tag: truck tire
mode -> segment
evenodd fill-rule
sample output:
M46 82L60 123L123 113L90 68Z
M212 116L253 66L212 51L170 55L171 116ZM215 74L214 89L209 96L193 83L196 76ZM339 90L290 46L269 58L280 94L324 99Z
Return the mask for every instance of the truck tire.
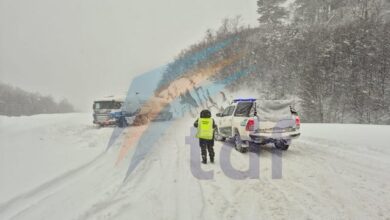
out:
M226 140L226 138L220 135L218 131L218 129L217 127L214 131L214 140L217 141L222 141L222 142Z
M160 113L159 117L157 117L159 118L155 120L157 121L168 121L172 119L172 114L169 112L163 112L165 113Z
M257 143L250 142L249 145L248 150L249 152L258 153L260 152L261 145L259 144L255 144Z
M284 151L287 151L289 147L288 143L286 141L282 140L280 141L275 142L275 144L274 144L276 148L276 149Z
M149 119L147 115L137 115L134 120L133 125L136 126L141 126L146 124L149 123L150 120Z
M239 133L237 132L239 131L236 131L234 137L233 136L234 145L235 149L240 152L242 153L246 153L248 149L243 147L242 141Z

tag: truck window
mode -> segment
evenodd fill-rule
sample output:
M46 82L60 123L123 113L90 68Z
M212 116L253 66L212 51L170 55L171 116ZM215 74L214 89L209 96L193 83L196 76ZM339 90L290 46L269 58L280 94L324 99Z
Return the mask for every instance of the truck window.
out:
M235 107L236 106L231 106L230 105L229 110L227 114L227 116L229 116L233 115L233 114Z
M223 118L224 116L228 116L228 115L230 108L231 107L227 107L227 109L226 107L222 113Z
M251 111L253 104L253 102L241 102L239 103L238 103L235 113L234 117L235 116L240 117L249 117L249 115Z
M257 107L253 106L252 107L250 111L249 116L250 117L254 117L255 116L255 112L258 113L254 110L257 110L255 108Z
M100 102L95 102L94 105L94 109L98 110L101 109L120 109L122 105L122 103L121 102L109 101L98 101Z

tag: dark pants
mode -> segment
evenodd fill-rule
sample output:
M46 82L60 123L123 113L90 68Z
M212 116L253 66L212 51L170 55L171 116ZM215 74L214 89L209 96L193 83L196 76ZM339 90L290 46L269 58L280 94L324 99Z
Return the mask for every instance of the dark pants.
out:
M207 161L207 150L209 155L211 161L212 159L213 161L215 154L214 149L212 144L205 141L206 142L202 142L200 143L202 159L205 161Z

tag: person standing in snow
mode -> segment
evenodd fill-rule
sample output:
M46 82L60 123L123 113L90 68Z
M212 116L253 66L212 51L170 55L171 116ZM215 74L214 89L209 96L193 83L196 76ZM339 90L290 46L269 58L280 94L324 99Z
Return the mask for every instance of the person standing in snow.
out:
M212 163L214 163L214 155L215 157L214 148L214 130L216 127L215 122L211 117L211 112L208 110L202 110L200 114L200 118L195 121L194 126L194 127L198 128L197 137L198 139L199 137L199 144L201 149L202 163L206 164L207 162L207 150L209 155L211 164Z

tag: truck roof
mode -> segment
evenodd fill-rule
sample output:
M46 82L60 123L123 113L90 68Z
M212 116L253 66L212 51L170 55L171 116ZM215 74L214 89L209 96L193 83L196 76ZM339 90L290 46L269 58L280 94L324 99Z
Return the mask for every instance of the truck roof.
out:
M238 98L240 99L235 99L234 98L233 103L244 102L253 102L257 100L258 99L252 98Z
M94 102L100 102L109 101L113 101L124 102L126 98L124 95L116 95L118 96L111 95L113 96L109 96L101 98L95 99Z
M238 98L233 100L232 104L236 104L242 102L249 102L266 103L276 103L283 104L290 103L291 105L295 103L295 101L291 99L275 100L258 99L256 98Z

